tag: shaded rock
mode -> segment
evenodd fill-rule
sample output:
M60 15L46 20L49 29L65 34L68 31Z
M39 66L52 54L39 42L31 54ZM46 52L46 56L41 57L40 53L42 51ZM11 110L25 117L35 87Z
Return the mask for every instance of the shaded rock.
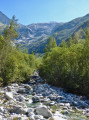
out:
M26 114L27 112L27 108L22 108L24 107L17 105L19 106L13 106L13 107L8 109L9 111L9 112L13 113L22 114Z
M12 87L11 86L7 86L7 89L10 93L12 91Z
M28 108L27 113L35 112L34 111L34 109L32 108Z
M26 98L24 96L20 95L19 94L16 98L16 100L22 102L20 101L25 101Z
M49 97L51 101L52 100L54 101L58 98L56 96L51 94Z
M28 114L28 118L29 117L36 115L32 112L29 112Z
M57 101L59 104L60 101L64 99L64 97L60 96L57 97Z
M58 106L64 106L66 104L62 103L59 103Z
M26 93L26 89L24 88L19 88L18 91L18 93Z
M32 98L33 102L33 103L40 102L40 98L37 96L35 96Z
M25 87L26 89L31 90L31 86L27 85L25 85Z

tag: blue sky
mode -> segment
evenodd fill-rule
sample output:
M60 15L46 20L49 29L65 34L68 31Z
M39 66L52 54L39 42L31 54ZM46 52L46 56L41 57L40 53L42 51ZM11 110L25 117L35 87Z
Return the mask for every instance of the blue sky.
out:
M56 21L59 22L67 22L75 18L83 16L89 13L89 0L0 0L0 11L1 11L5 14L10 18L14 15L16 16L16 17L19 21L19 23L26 25L33 23L46 22Z

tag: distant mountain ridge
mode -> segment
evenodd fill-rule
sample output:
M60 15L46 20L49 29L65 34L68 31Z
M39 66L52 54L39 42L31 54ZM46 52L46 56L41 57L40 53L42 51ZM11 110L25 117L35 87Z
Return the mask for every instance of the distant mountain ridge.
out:
M83 24L85 22L89 20L89 14L86 15L82 17L77 18L69 22L65 23L57 28L53 34L53 35L56 39L58 44L59 44L63 41L61 40L66 40L67 38L73 34L73 32L75 32L77 28Z
M63 24L64 23L51 22L49 23L41 23L31 24L27 26L20 25L19 29L18 30L19 36L17 40L16 39L16 44L20 43L22 44L22 48L26 49L24 48L28 49L29 53L32 51L37 52L43 52L42 46L44 48L43 46L45 42L46 43L49 36L55 31L56 27L57 27Z
M53 33L57 26L59 26L63 24L64 23L51 22L49 23L41 23L31 24L26 26L21 24L18 25L18 29L17 29L19 36L16 40L15 44L16 42L16 44L21 43L22 45L21 49L22 48L23 49L27 49L30 51L28 52L35 51L40 51L36 49L41 48L38 46L42 43L43 44L48 37ZM1 24L0 28L0 32L2 32L3 28L5 28L5 24L9 25L10 21L10 19L5 15L1 12L0 13L0 26Z
M0 34L6 26L7 25L9 25L10 21L10 19L4 14L0 11Z
M26 43L26 40L35 39L39 37L40 38L41 37L45 37L53 33L54 30L59 23L54 22L56 23L54 23L41 23L31 24L26 26L22 25L19 25L18 32L20 36L19 35L18 41L19 43L19 39L22 39L24 43L24 39Z
M0 22L7 25L10 23L10 19L4 14L0 11Z
M78 27L77 28L71 35L71 38L77 38L75 39L81 42L83 42L84 38L85 40L86 31L89 30L89 20L87 20L84 22ZM70 39L68 38L65 40L68 41Z
M18 31L19 36L16 40L16 44L20 43L22 44L21 48L23 49L27 49L29 52L34 51L36 53L42 53L44 49L49 37L52 35L56 40L58 45L64 40L66 40L67 41L71 35L72 37L77 33L79 33L79 40L81 35L83 37L84 30L87 28L89 28L89 14L86 15L82 17L77 18L69 22L65 23L49 22L51 23L36 23L25 26L26 25L19 24L18 28L17 32ZM5 28L5 24L9 24L10 23L10 19L5 15L1 12L0 13L0 32Z
M35 52L39 50L37 49L41 48L39 46L40 44L45 42L45 41L54 31L58 25L62 25L64 23L58 23L54 22L56 23L43 23L31 24L27 26L20 25L19 29L18 30L19 36L16 42L17 44L20 43L22 44L22 47L24 47L28 49L30 53L30 51L35 51Z

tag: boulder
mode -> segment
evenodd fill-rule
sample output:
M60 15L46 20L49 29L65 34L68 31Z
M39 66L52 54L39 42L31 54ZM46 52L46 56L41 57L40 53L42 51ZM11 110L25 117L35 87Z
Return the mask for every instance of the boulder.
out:
M10 111L8 112L19 114L26 114L27 112L27 108L23 108L22 106L16 105L18 106L12 106L14 107L7 109Z
M21 101L25 101L26 98L24 96L20 95L19 95L17 100L21 102Z
M2 113L6 110L3 109L5 108L1 106L0 109L0 113Z
M7 89L10 93L12 91L12 87L11 86L7 86Z
M25 87L26 89L31 90L31 86L27 85L25 85Z
M43 116L41 115L34 115L34 117L36 120L39 119L39 120L43 119Z
M37 108L36 107L36 112L38 115L42 115L44 118L48 118L52 116L52 114L50 110L49 109L48 110L46 106L42 106Z
M26 93L26 89L24 88L19 88L18 91L18 93Z
M49 99L50 97L51 102L53 100L54 102L57 98L56 95L50 94Z
M5 92L5 97L9 100L13 99L13 93L11 92Z
M29 117L36 115L32 112L29 112L28 114L28 118Z
M60 101L64 99L64 97L60 96L57 97L57 102L60 103Z
M32 99L34 104L35 103L40 102L40 97L39 96L34 96Z
M28 108L27 113L35 112L34 111L34 109L32 108Z

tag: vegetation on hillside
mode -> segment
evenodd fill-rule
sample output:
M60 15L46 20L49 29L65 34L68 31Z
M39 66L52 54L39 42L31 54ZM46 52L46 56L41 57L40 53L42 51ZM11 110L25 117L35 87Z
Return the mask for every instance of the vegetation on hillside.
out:
M64 41L59 45L61 46L57 46L56 40L52 36L50 37L46 46L44 50L46 52L45 53L42 57L41 55L38 59L39 54L35 56L33 52L31 53L33 54L28 54L28 51L26 50L22 53L19 48L20 44L19 43L16 47L14 44L14 39L19 36L18 35L16 31L17 23L17 22L14 16L10 22L10 25L7 26L4 31L3 34L0 34L0 85L6 85L13 82L24 82L29 80L32 73L38 68L39 70L40 75L45 79L46 79L48 83L61 87L66 88L68 91L77 93L87 95L89 94L89 30L80 32L80 30L85 28L85 24L82 25L81 29L77 29L73 35L73 36L70 37L67 42L65 41ZM82 35L79 33L83 33L82 36L83 37L82 42L79 36ZM87 26L89 20L86 25Z
M50 51L47 51L44 56L42 60L42 63L39 68L40 75L45 79L46 79L48 83L61 87L66 88L68 91L77 93L87 95L89 94L89 31L86 32L85 41L83 43L78 41L75 39L70 38L69 42L67 42L63 41L60 46L61 47L57 47L55 46L54 48L50 48ZM50 46L49 41L47 45L48 46Z
M85 27L88 27L89 29L88 21L89 23L89 14L86 15L82 17L77 18L60 26L57 28L53 34L53 38L54 36L58 45L64 40L66 40L72 35L80 29L83 28L82 32L83 31L85 30L83 29L87 29ZM87 23L87 26L86 25Z
M5 29L2 36L0 33L0 85L6 85L12 82L22 82L26 81L30 79L30 75L33 73L36 68L36 61L35 57L33 53L31 54L27 54L27 52L23 53L18 49L18 45L17 48L14 44L14 40L18 35L16 31L17 22L14 16L13 17L11 21L10 20L10 25L8 25Z

